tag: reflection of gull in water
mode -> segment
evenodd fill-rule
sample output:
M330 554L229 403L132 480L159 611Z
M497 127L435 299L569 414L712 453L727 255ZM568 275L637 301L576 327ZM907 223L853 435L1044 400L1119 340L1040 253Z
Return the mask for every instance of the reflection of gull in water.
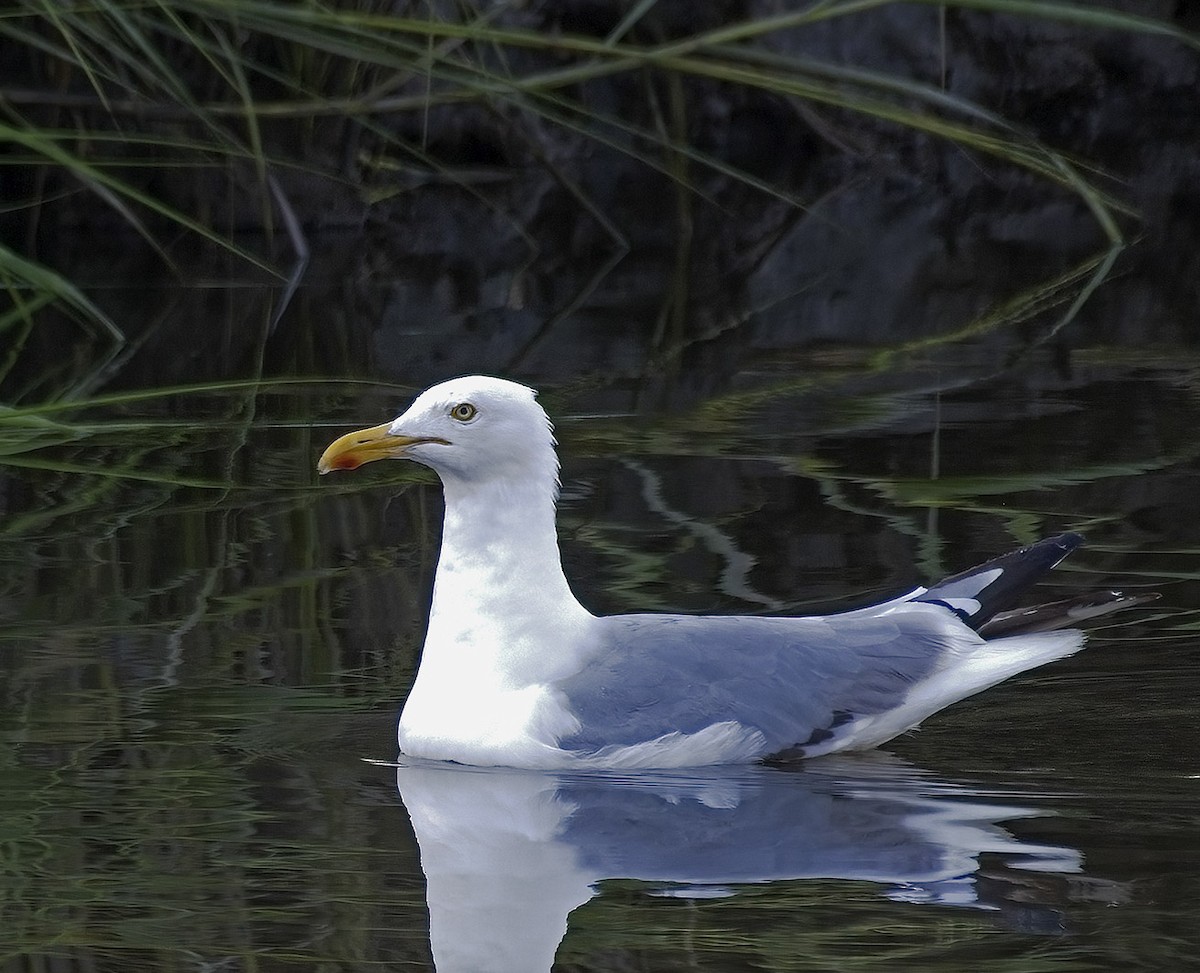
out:
M891 757L831 758L791 774L763 768L633 776L484 770L420 763L399 766L396 781L414 826L426 878L432 952L439 973L492 973L549 970L572 911L587 902L603 879L624 878L661 883L671 894L697 897L727 892L727 886L806 877L879 882L886 896L902 901L994 908L1001 904L984 901L975 883L981 853L1001 854L1009 867L1045 872L1077 872L1081 861L1073 849L1022 842L998 825L1001 821L1038 815L1038 809L975 796L969 787L937 781Z

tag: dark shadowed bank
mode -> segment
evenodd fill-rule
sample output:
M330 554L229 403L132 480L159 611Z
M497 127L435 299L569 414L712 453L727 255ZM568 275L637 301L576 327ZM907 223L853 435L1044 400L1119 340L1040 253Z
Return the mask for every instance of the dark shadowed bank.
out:
M970 327L1033 342L1060 325L1084 290L1088 339L1123 344L1191 342L1176 310L1197 303L1197 68L1192 4L1165 1L1064 7L1061 17L1021 15L1018 4L841 4L782 9L771 3L659 4L554 3L468 7L350 3L319 7L201 2L106 8L58 16L30 1L0 19L0 135L13 151L0 172L9 309L3 321L20 346L4 358L8 401L52 398L102 358L104 388L252 374L358 374L416 384L474 369L543 379L654 382L664 371L706 376L669 384L685 402L763 361L825 344L888 345L952 339ZM212 333L212 301L245 307L235 333ZM76 364L47 374L46 355L67 349ZM176 306L180 287L214 288L210 297ZM1137 241L1108 267L1105 251L1120 241Z

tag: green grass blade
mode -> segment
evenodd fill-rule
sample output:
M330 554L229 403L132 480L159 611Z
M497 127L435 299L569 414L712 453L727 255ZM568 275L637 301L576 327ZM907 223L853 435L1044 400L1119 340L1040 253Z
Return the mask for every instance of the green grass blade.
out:
M123 181L64 149L53 139L45 139L34 129L18 129L0 121L0 142L10 141L38 154L72 174L87 186L96 190L106 199L129 200L195 233L275 277L280 277L278 271L252 253L240 247L199 221L190 217L137 187Z
M51 269L21 256L0 243L0 272L9 281L8 286L11 294L13 287L24 285L39 295L39 301L44 296L67 305L83 315L86 319L99 324L111 340L119 344L125 340L121 329L96 305L71 282ZM11 318L7 315L0 319L0 332L8 324ZM20 317L30 314L34 309L27 307Z

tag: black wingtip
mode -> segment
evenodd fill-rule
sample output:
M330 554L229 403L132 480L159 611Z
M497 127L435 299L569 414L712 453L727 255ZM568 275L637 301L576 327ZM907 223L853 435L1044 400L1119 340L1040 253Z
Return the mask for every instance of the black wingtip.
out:
M1038 541L1031 545L992 559L982 564L938 582L915 600L943 605L958 614L968 626L978 631L996 615L1013 608L1026 590L1084 543L1083 536L1074 532L1066 532Z
M1044 550L1047 555L1052 555L1055 549L1059 550L1058 560L1053 563L1058 563L1085 543L1083 536L1075 532L1064 532L1038 541L1031 545L995 559L997 561L1006 558L1020 555L1039 554Z
M1075 550L1084 545L1085 542L1083 536L1076 532L1064 532L1040 543L1054 542L1063 550L1063 558Z
M1004 636L1052 631L1064 628L1072 628L1115 612L1157 601L1162 595L1157 592L1129 594L1115 589L1088 593L1060 601L997 613L978 628L979 634L988 639Z

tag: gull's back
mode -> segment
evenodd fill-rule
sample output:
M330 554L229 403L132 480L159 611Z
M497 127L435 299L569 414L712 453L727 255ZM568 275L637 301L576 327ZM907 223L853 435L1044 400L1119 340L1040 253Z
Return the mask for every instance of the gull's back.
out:
M1078 536L1062 534L881 606L828 616L793 618L637 614L599 618L600 647L586 667L557 686L580 725L578 731L558 741L561 748L587 761L619 768L791 759L876 746L918 724L934 712L1020 672L1069 655L1083 646L1083 634L1074 630L1017 634L988 641L975 631L1006 609L1034 582L1080 543Z

